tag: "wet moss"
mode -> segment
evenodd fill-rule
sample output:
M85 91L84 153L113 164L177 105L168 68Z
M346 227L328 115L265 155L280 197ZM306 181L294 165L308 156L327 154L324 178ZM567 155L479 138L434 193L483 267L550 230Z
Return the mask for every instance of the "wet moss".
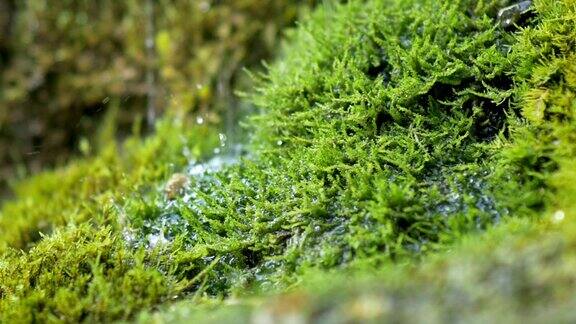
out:
M511 46L509 59L515 64L511 76L514 82L514 104L529 121L508 118L509 136L499 138L493 143L500 150L494 154L498 188L486 189L495 194L497 204L507 204L507 215L499 226L490 226L484 234L464 234L458 243L449 245L451 251L429 255L420 262L385 263L376 269L362 262L348 271L341 269L329 273L313 269L300 275L300 285L292 293L272 298L268 296L241 302L236 306L221 305L214 309L208 308L196 311L184 302L159 314L144 313L140 318L144 323L158 317L179 321L193 318L212 323L232 315L240 322L262 321L272 322L296 318L318 322L391 321L410 322L417 321L436 322L505 320L509 322L534 322L551 321L568 322L574 320L573 273L570 269L574 261L574 188L573 179L575 155L573 136L576 83L574 76L574 3L570 1L535 1L536 19L534 26L525 27L514 36L517 41ZM440 197L449 198L450 194L443 193ZM541 111L532 116L534 108ZM481 178L491 180L484 174Z
M497 19L498 10L511 4L507 1L410 1L372 0L326 5L291 34L281 59L257 80L257 92L247 96L263 110L248 123L254 137L246 150L226 162L202 159L214 147L224 144L200 126L185 127L166 122L155 137L143 144L128 143L120 156L113 151L55 173L47 173L21 185L18 199L6 205L1 213L0 314L25 320L60 320L64 321L130 319L142 309L138 319L222 319L275 321L288 316L329 321L370 319L452 321L465 318L524 318L523 307L546 306L549 300L569 309L568 286L573 276L564 270L573 262L571 243L574 186L569 179L574 169L574 107L576 88L574 57L574 3L570 1L534 1L534 16L517 29L502 28ZM174 173L189 177L173 196L164 192ZM261 293L281 292L295 287L295 294L264 304ZM160 313L152 314L150 308L165 304Z

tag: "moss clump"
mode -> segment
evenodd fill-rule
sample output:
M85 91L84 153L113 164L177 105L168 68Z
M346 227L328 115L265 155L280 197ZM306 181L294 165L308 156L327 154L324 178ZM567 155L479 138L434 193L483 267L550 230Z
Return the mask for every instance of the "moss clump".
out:
M496 18L497 10L511 4L507 1L370 0L326 6L292 34L282 60L259 79L259 90L252 98L264 111L250 123L255 133L249 154L238 163L216 170L217 162L187 165L180 152L196 141L179 141L178 132L197 138L201 129L165 128L146 145L128 150L126 157L111 159L112 167L97 169L99 159L64 172L91 179L108 179L99 192L78 183L57 190L59 174L48 174L30 183L33 196L7 205L0 216L2 237L1 285L0 314L72 321L128 319L138 310L176 297L189 299L180 311L207 301L232 296L244 301L246 291L286 288L313 273L325 274L330 269L355 268L362 273L383 267L382 284L374 286L374 295L397 294L401 303L412 296L423 309L447 314L461 306L443 290L450 285L473 301L463 307L492 306L482 288L498 287L498 276L482 281L517 249L520 254L501 270L516 273L516 267L526 261L532 270L545 263L549 252L559 257L559 272L564 251L529 243L537 252L524 251L523 241L542 238L550 224L538 220L539 214L552 212L561 221L576 211L570 198L574 186L564 179L573 172L574 63L574 6L572 1L536 1L533 16L521 30L502 29ZM561 284L572 277L562 275L559 282L534 275L525 281L511 281L512 293L496 291L518 308L526 290L543 283L551 287L549 296L561 298ZM357 290L346 288L346 282L334 281L343 294L330 302L331 287L311 291L310 315L356 300ZM178 198L165 196L160 180L168 181L172 172L187 172L190 177ZM86 188L62 211L56 210L61 202L52 199L51 189L66 197L73 188ZM464 267L465 282L447 277L442 271ZM413 257L427 255L438 250L440 257L421 266ZM444 252L463 237L470 242L453 255ZM54 231L42 237L30 236L46 221ZM27 212L44 201L51 206L45 214ZM477 235L479 231L501 222L503 227L490 230L491 235ZM502 240L502 257L489 240L496 237ZM232 310L248 318L251 304ZM466 268L472 251L478 267ZM402 307L388 319L404 319ZM14 215L23 215L21 223L8 221ZM557 234L563 241L570 232L568 228ZM40 268L34 264L44 259L52 261ZM15 268L31 275L13 276ZM77 308L63 306L77 300ZM93 252L101 248L104 241L108 251ZM29 249L20 255L13 248ZM446 305L434 300L446 297ZM370 298L380 304L384 297ZM196 157L206 150L200 145ZM409 263L403 268L393 261ZM135 299L121 302L128 295Z
M511 209L500 225L488 229L487 233L466 235L447 252L430 255L421 262L387 264L373 272L363 266L344 272L340 269L331 272L311 270L299 275L299 286L288 294L239 300L235 305L207 305L200 309L185 300L156 314L145 312L139 318L142 323L160 319L168 319L173 322L184 322L191 319L214 323L233 317L238 323L258 321L274 322L289 319L333 323L362 321L407 322L422 321L436 323L455 321L482 322L496 320L516 323L527 322L570 322L574 320L573 310L576 304L573 294L575 251L576 212L574 175L576 157L574 135L576 99L575 28L576 7L572 1L535 1L536 22L516 33L510 56L517 57L513 75L515 105L529 122L509 122L509 138L502 141L500 152L496 155L504 164L502 170L518 182L500 182L502 187L522 185L529 181L535 186L534 193L515 191L518 196L541 194L544 207L538 218L526 217L535 213L524 208ZM511 201L511 197L499 197L499 202Z
M166 299L167 293L172 289L166 279L157 269L153 269L145 264L143 255L139 255L128 249L110 227L96 227L86 224L60 229L28 253L24 254L13 251L5 255L0 266L0 278L3 283L1 293L10 301L3 301L3 305L9 303L11 307L2 307L2 319L17 319L23 322L36 322L59 321L71 322L83 320L90 321L105 321L116 318L123 318L140 309L153 306Z
M483 229L511 213L538 211L543 202L536 189L543 184L511 163L511 157L497 153L507 144L511 127L521 127L510 100L514 92L515 60L522 59L513 49L516 37L500 28L494 17L501 3L489 3L421 1L407 2L368 1L352 3L318 11L310 23L298 29L280 64L272 68L259 85L259 93L252 98L265 112L253 122L254 133L253 156L220 172L192 178L192 184L181 200L167 204L159 194L143 208L140 201L128 200L124 212L136 229L147 221L173 215L182 218L189 234L182 237L189 248L184 254L190 254L181 277L193 277L214 260L219 260L204 283L191 287L217 295L227 295L231 290L260 285L281 286L296 279L301 272L310 267L330 268L357 262L377 264L424 251L441 249L465 233Z

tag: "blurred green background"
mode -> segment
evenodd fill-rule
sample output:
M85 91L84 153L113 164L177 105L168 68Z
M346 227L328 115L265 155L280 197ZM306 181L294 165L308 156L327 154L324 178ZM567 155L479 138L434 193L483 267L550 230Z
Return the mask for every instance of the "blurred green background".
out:
M258 69L263 59L270 58L280 38L281 29L291 24L313 4L313 0L81 0L32 0L28 1L0 0L0 193L6 193L8 182L44 168L62 164L78 153L88 154L110 140L117 140L134 133L140 135L151 131L154 120L166 114L180 118L199 116L208 123L221 124L223 120L232 120L238 106L233 91L244 89L250 81L243 68Z

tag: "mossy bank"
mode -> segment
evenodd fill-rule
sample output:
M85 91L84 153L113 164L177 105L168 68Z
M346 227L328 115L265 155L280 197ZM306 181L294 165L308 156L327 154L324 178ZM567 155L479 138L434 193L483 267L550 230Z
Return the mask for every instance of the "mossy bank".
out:
M157 134L146 142L128 141L118 155L113 147L92 159L76 163L61 171L41 175L19 185L18 198L4 206L1 216L0 311L5 320L37 321L182 320L194 319L269 322L290 318L331 322L366 320L430 321L435 322L505 318L511 320L573 319L571 285L575 277L569 270L574 261L574 186L570 180L574 172L576 87L575 42L576 1L536 1L513 17L515 25L498 18L498 11L515 3L508 1L373 0L323 4L308 21L289 33L288 44L266 74L254 76L256 89L244 96L263 110L247 123L253 138L232 157L221 153L211 160L207 153L231 145L202 126L163 121ZM270 293L290 293L263 303ZM555 313L543 311L553 304Z

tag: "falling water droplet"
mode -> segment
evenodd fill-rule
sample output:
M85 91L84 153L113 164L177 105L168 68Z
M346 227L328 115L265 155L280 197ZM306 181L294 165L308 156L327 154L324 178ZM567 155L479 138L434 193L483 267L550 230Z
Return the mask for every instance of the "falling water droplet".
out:
M151 37L147 37L149 38L146 38L145 42L146 48L148 48L149 49L154 47L154 39Z
M196 119L197 124L202 125L204 122L204 118L202 116L198 116Z
M221 133L219 133L220 146L223 147L227 146L226 145L227 136L225 134Z
M110 97L105 97L107 98L104 98L102 102L103 104L107 104L110 100Z

